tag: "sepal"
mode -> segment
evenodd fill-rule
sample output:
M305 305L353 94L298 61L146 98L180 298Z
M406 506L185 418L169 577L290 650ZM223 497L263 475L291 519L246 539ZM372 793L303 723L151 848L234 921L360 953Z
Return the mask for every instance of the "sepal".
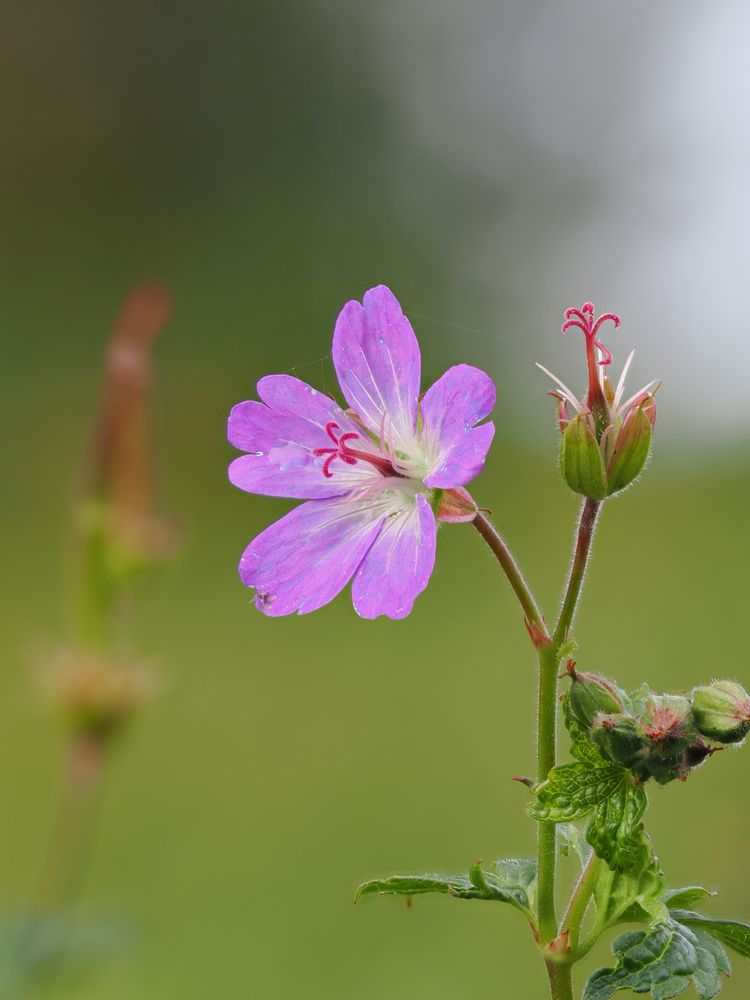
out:
M607 469L607 486L608 496L613 496L626 488L640 475L647 461L651 445L652 425L645 409L645 400L643 405L636 406L631 409L618 433Z
M473 521L479 511L477 505L467 490L462 487L456 487L449 489L433 490L433 509L438 521L450 523L467 523Z
M560 455L560 467L563 477L570 489L593 500L600 501L606 498L608 492L606 471L598 443L587 414L581 413L569 421L562 436Z

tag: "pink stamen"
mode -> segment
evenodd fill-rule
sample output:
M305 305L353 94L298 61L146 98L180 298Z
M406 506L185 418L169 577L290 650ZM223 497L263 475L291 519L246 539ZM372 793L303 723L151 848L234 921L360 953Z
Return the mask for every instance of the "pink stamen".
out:
M332 478L333 474L330 470L330 466L334 459L338 457L336 450L331 450L332 453L328 455L323 464L322 469L323 475L328 478Z
M355 465L360 461L364 461L372 465L385 477L394 477L405 478L394 467L391 461L382 456L350 448L347 442L361 438L357 432L346 432L337 437L335 432L340 430L340 426L336 422L330 421L325 426L326 433L336 447L332 448L317 448L312 451L314 457L326 456L322 466L322 473L327 478L334 477L330 467L337 458L349 465Z
M325 430L331 440L332 440L334 444L338 444L338 440L334 432L336 430L340 430L339 426L336 422L333 421L326 423Z

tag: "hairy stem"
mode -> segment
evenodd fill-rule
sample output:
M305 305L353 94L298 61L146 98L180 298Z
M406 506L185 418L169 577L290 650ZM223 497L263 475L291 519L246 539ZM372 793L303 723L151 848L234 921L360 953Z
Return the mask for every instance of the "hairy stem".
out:
M544 781L555 764L556 754L557 679L558 659L556 647L550 642L539 651L538 710L537 719L537 781ZM547 943L557 935L557 924L555 904L556 838L556 824L542 821L538 826L538 886L537 890L539 931L542 942Z
M496 557L512 588L522 608L527 623L535 625L540 632L546 636L547 631L543 616L521 570L506 543L497 530L483 513L478 512L472 523L488 545Z
M497 558L520 604L539 654L538 708L537 713L537 780L544 781L556 762L557 722L557 675L561 649L571 629L588 563L594 532L602 503L586 498L583 503L579 515L574 552L557 624L551 637L534 597L518 565L504 540L484 514L478 513L473 523ZM552 823L540 823L538 827L538 928L541 942L548 945L558 934L555 894L556 854L556 826ZM563 928L574 922L577 941L595 877L595 865L592 861L586 878L581 877L566 912ZM552 1000L572 1000L572 985L570 965L549 959L547 964Z
M577 528L575 546L568 579L558 620L553 635L554 644L558 648L563 644L567 637L573 622L590 554L595 528L603 502L586 498L581 506Z
M549 978L551 994L552 1000L573 1000L572 979L572 970L570 965L566 964L558 964L551 960L547 960L546 965Z
M562 928L568 930L571 953L577 957L582 925L599 874L600 862L596 854L592 851L584 867L574 888L562 920Z
M590 554L595 527L602 504L587 498L583 503L579 515L574 552L559 617L551 641L541 646L539 652L538 721L537 736L537 777L540 782L545 780L556 762L557 722L557 671L559 663L559 651L568 636L575 614ZM555 897L556 847L556 828L554 823L540 823L538 833L538 902L539 930L542 942L547 943L557 935Z

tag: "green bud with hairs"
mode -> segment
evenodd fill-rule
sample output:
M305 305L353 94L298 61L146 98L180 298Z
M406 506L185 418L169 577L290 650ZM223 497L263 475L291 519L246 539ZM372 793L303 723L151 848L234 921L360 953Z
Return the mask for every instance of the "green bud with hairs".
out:
M692 693L693 713L696 727L701 735L713 741L724 744L736 744L742 742L750 730L750 696L740 684L728 680L721 680L705 686L695 688Z
M577 671L575 662L571 660L567 665L567 673L572 682L569 692L569 706L574 717L583 727L590 728L599 713L610 715L622 712L625 706L625 696L613 681L598 674Z

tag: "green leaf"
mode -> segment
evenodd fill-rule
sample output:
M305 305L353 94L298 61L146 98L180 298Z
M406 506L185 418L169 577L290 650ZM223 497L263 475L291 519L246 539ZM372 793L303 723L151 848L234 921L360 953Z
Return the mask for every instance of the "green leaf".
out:
M589 979L584 990L583 1000L606 1000L619 990L628 989L641 993L650 992L654 1000L664 1000L677 995L688 987L691 975L699 967L695 936L691 932L681 933L684 929L672 923L658 923L647 931L635 931L624 934L614 942L613 950L618 960L615 967L597 970Z
M498 879L503 885L519 887L529 891L537 880L538 864L536 859L498 859L493 862L493 868Z
M743 957L750 958L750 925L743 922L729 919L719 919L711 918L693 911L676 909L671 911L673 918L695 930L699 929L708 933L724 945L729 947Z
M666 1000L683 992L692 982L701 1000L712 1000L721 990L726 975L731 971L729 960L720 944L712 939L708 933L693 930L673 919L655 924L646 931L634 931L623 935L614 942L613 950L618 960L614 968L600 969L591 976L585 988L583 1000L606 1000L619 990L628 989L638 993L650 992L654 1000Z
M700 886L689 886L666 890L663 894L662 899L670 909L690 907L694 903L716 895L715 893Z
M716 940L707 932L693 928L693 932L698 942L696 949L698 957L698 965L692 977L696 989L701 1000L712 1000L721 990L724 984L723 977L731 975L731 965L724 949L720 942Z
M581 762L562 765L552 769L547 780L537 787L535 801L530 804L529 813L536 820L546 822L569 822L585 816L624 788L627 777L627 771L620 766L592 767Z
M567 857L572 851L577 857L580 863L581 867L584 867L588 859L590 852L589 846L586 842L583 833L580 828L571 823L564 823L559 825L558 830L558 834L560 842L560 852L563 857Z
M598 856L605 860L612 869L619 872L631 872L635 875L647 867L651 857L649 842L643 831L641 822L647 803L646 795L641 785L632 785L624 769L620 769L623 776L619 784L599 801L586 832L586 838Z
M535 923L531 908L537 873L537 862L530 859L495 860L492 871L484 870L478 862L465 874L436 874L396 875L366 882L358 888L354 902L367 895L398 895L410 898L416 895L431 893L445 894L464 899L478 899L508 903L521 911L531 922Z
M641 820L647 804L646 796L642 786L634 784L627 768L607 762L588 738L588 731L573 717L567 695L563 703L565 722L572 739L572 753L578 758L577 762L553 768L547 780L536 787L536 798L528 811L534 819L544 822L568 823L594 813L586 831L586 839L596 853L615 871L638 874L646 869L652 859L649 841L642 829Z
M624 922L646 923L667 922L668 912L662 898L664 887L663 875L656 861L651 861L647 868L635 875L612 871L608 866L602 866L594 891L594 895L599 922L602 929Z
M429 893L439 893L448 894L461 898L485 898L484 893L473 884L468 875L432 874L420 874L416 875L396 875L368 881L359 886L355 898L355 903L363 896L374 894L385 895L400 895L408 897Z

